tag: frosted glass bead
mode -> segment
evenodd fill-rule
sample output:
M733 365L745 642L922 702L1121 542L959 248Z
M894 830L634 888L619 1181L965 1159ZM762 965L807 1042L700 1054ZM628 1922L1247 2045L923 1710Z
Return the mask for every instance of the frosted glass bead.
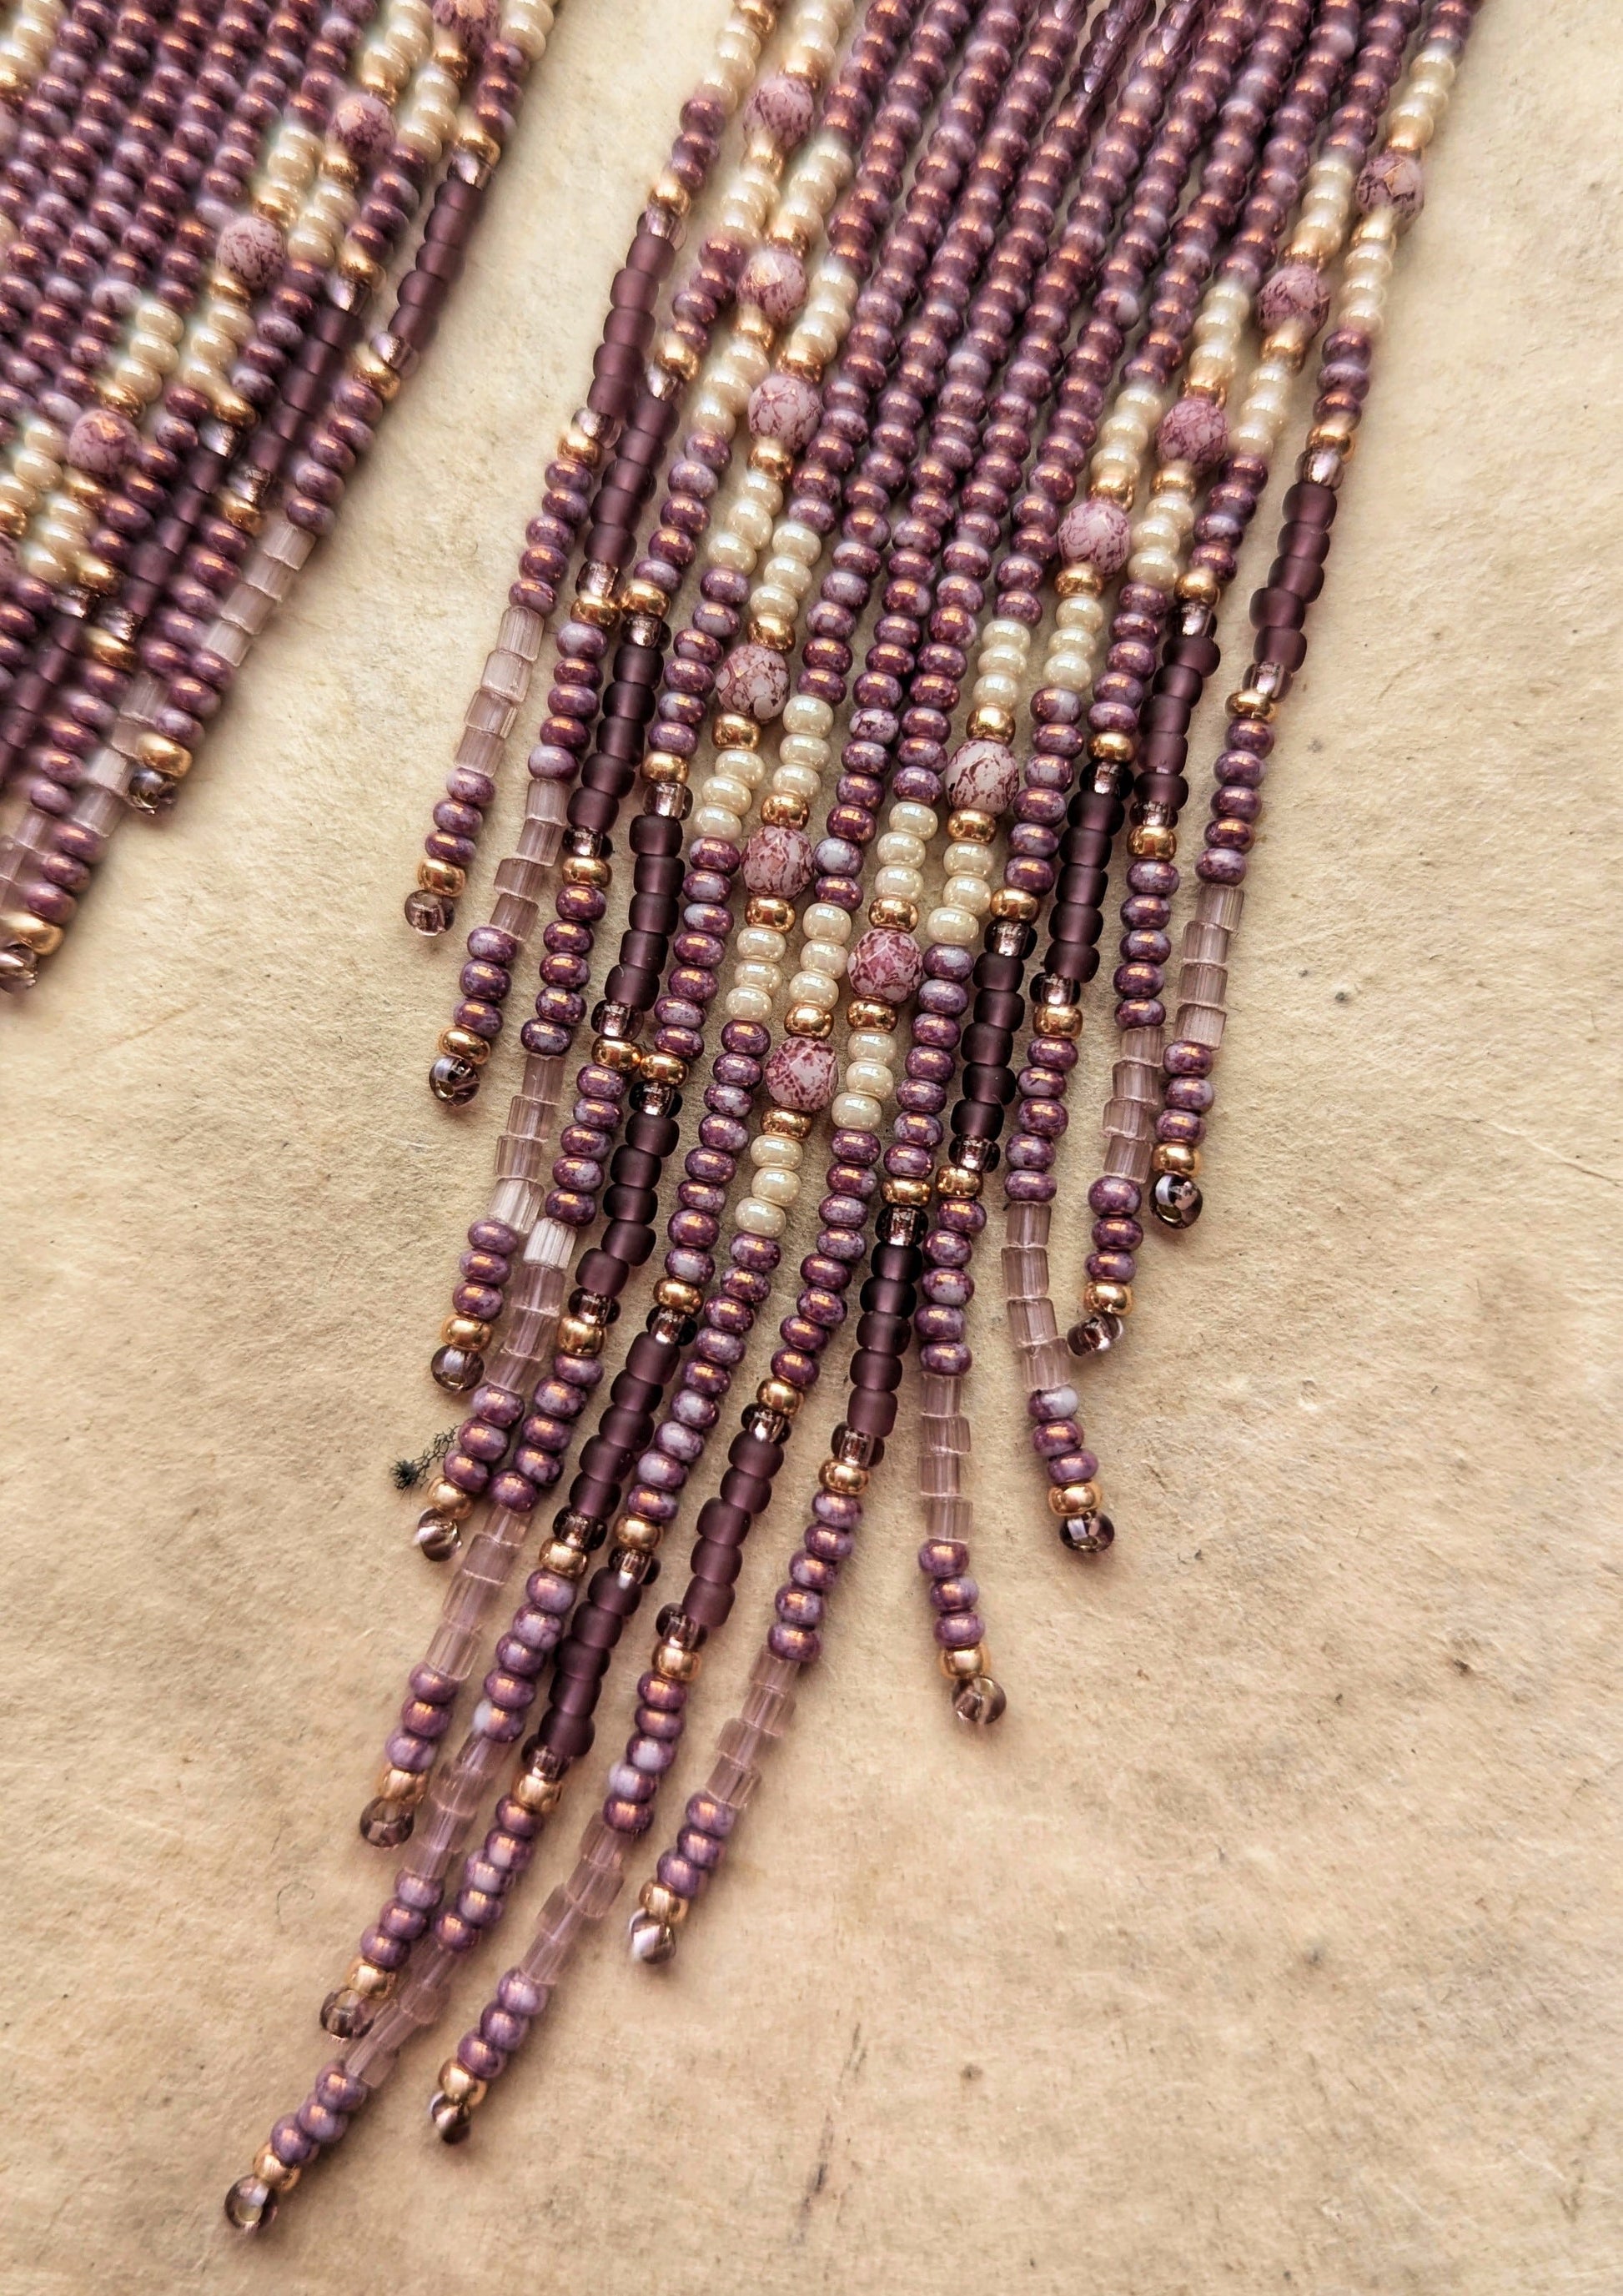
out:
M782 1235L787 1224L785 1212L777 1206L752 1194L742 1199L734 1209L734 1225L744 1233L775 1238Z
M831 1106L831 1118L836 1128L875 1131L883 1120L883 1105L876 1097L847 1089L835 1096Z

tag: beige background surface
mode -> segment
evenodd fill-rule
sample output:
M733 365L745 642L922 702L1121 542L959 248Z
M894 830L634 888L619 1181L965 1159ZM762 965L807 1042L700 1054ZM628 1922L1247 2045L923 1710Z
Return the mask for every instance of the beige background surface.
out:
M503 1104L445 1112L422 1081L451 966L399 921L417 842L507 578L514 538L593 343L614 253L720 1L570 0L494 210L429 366L163 832L135 824L37 999L3 1013L8 1899L0 2287L377 2296L474 2286L690 2292L1562 2296L1623 2285L1619 2203L1617 758L1623 403L1615 0L1490 0L1407 244L1306 679L1291 704L1235 974L1207 1210L1197 1234L1148 1245L1132 1344L1089 1379L1086 1414L1121 1533L1087 1568L1059 1552L1019 1434L993 1260L974 1403L987 1500L979 1568L1012 1711L971 1741L947 1715L911 1559L917 1532L910 1445L892 1456L824 1664L736 1851L668 1973L634 1971L617 1919L467 2146L447 2153L423 2117L431 2075L505 1962L586 1814L585 1792L530 1876L501 1961L468 1972L455 2013L307 2181L270 2238L235 2243L219 2194L324 2058L315 2011L382 1891L353 1825L403 1664L420 1648L439 1585L411 1548L397 1456L418 1451L451 1416L422 1367ZM829 1411L810 1414L677 1777L684 1793L743 1669ZM1073 1174L1094 1150L1094 1114L1073 1131Z

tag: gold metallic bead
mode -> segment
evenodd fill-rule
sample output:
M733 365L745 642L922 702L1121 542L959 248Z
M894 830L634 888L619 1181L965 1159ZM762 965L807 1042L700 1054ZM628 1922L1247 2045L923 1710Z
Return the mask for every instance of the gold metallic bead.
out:
M562 1780L543 1777L526 1767L521 1767L511 1786L512 1798L533 1816L545 1816L551 1814L561 1799Z
M457 2057L452 2056L442 2064L438 2076L438 2086L442 2095L453 2103L475 2106L482 2101L487 2093L487 2084L469 2072Z
M78 559L76 570L76 578L79 586L97 595L109 595L119 586L122 578L119 570L102 557L86 550Z
M551 1540L541 1548L539 1558L541 1566L554 1575L567 1578L577 1578L583 1575L587 1566L588 1558L584 1550L560 1540Z
M749 455L749 466L761 471L779 483L786 483L793 469L792 451L782 440L762 438L753 439Z
M698 352L679 334L673 331L661 337L654 354L657 363L668 373L675 375L685 385L690 386L698 379L701 363Z
M813 348L796 348L791 341L780 355L777 364L781 372L807 381L815 386L820 384L825 369L825 361Z
M689 1650L676 1642L664 1641L656 1647L652 1659L652 1670L666 1680L685 1684L695 1680L701 1669L702 1653L697 1650Z
M684 785L687 783L690 773L689 760L674 753L661 750L651 750L644 757L642 768L644 778L653 783Z
M762 1122L762 1132L767 1136L800 1141L808 1137L812 1128L812 1117L807 1113L775 1107L766 1111Z
M587 432L577 420L568 425L560 439L558 450L560 458L573 462L586 471L595 471L603 457L603 442Z
M20 913L0 919L0 946L6 942L20 943L41 956L50 956L60 946L63 937L61 928L26 913Z
M877 928L911 932L918 924L919 914L918 906L912 901L892 897L880 897L870 903L867 914L870 923Z
M560 1351L588 1357L595 1357L601 1354L605 1342L606 1333L604 1327L578 1316L566 1314L559 1321L557 1343Z
M794 925L795 911L792 903L783 898L766 895L753 895L747 900L745 913L747 924L786 933Z
M675 217L684 217L691 209L691 196L686 188L670 170L664 170L656 179L650 194L650 203L663 208Z
M737 310L734 322L734 332L736 336L770 356L776 340L777 330L766 313L754 306L745 306Z
M634 1513L624 1516L616 1528L615 1538L619 1545L639 1554L654 1554L662 1542L663 1526L648 1519Z
M1108 474L1090 480L1090 491L1094 495L1114 502L1122 508L1130 511L1133 505L1135 489L1133 479L1124 472Z
M182 778L190 769L193 760L191 752L181 744L153 730L148 730L139 734L136 744L136 754L141 762L175 779Z
M1275 715L1276 702L1273 696L1255 686L1246 686L1230 695L1226 705L1230 714L1245 718L1266 721L1270 719Z
M92 509L97 508L105 498L107 490L103 483L86 472L70 469L64 473L63 483L65 490L72 499Z
M270 2144L266 2143L255 2156L252 2173L275 2192L290 2192L299 2182L301 2172L299 2165L283 2161Z
M1172 459L1159 466L1152 478L1151 495L1177 494L1186 496L1193 493L1195 475L1192 465L1186 460ZM1190 396L1201 395L1192 384L1189 388Z
M489 1058L490 1046L488 1040L474 1032L457 1026L451 1026L442 1031L438 1040L439 1050L450 1056L464 1060L475 1066L482 1066Z
M378 1798L404 1808L415 1808L426 1795L429 1781L426 1774L408 1771L389 1766L383 1770L377 1787Z
M660 1305L672 1308L685 1315L696 1315L703 1305L704 1294L701 1287L667 1275L656 1287L655 1299Z
M955 841L980 844L990 844L996 834L996 820L993 815L976 808L963 808L949 812L947 827L949 839Z
M688 1073L688 1063L676 1054L652 1048L641 1054L640 1071L643 1078L650 1082L667 1085L679 1088L685 1080Z
M14 97L24 96L29 93L29 81L20 64L13 59L0 59L0 101L9 102Z
M1038 908L1037 898L1031 893L1003 886L992 893L988 913L996 919L1029 922L1035 920Z
M1084 1015L1081 1004L1066 1005L1039 1005L1035 1008L1032 1025L1035 1036L1072 1042L1083 1034Z
M561 865L561 875L565 882L574 885L602 889L607 887L611 881L610 864L604 859L596 856L570 854L565 857Z
M834 1495L859 1497L866 1491L870 1479L869 1470L851 1463L826 1457L821 1464L817 1473L821 1488Z
M578 576L573 611L578 618L596 627L612 631L619 620L616 570L601 562L586 562Z
M997 705L981 704L971 710L967 722L966 734L970 738L981 738L1008 742L1016 731L1014 713Z
M428 1504L435 1512L455 1521L463 1521L472 1513L473 1497L442 1478L431 1487L428 1496Z
M1132 736L1116 732L1101 732L1092 734L1089 744L1090 754L1096 759L1112 765L1126 765L1132 763L1136 752L1136 743Z
M804 827L809 816L809 808L806 800L799 797L780 793L772 793L764 800L759 808L762 824L769 827Z
M258 411L244 398L228 385L221 383L212 392L216 418L234 430L244 435L255 428L259 419Z
M896 1028L898 1017L895 1008L890 1004L877 998L854 997L848 1004L846 1014L848 1025L854 1029L865 1029L889 1032Z
M658 1881L651 1880L643 1884L639 1895L639 1906L654 1919L673 1927L679 1926L688 1914L688 1902Z
M394 1988L396 1975L363 1958L357 1958L349 1966L345 1978L345 1987L365 1999L377 2000L386 1998Z
M1184 1143L1159 1143L1152 1153L1152 1162L1153 1169L1159 1172L1193 1178L1198 1176L1201 1168L1201 1154L1198 1147Z
M361 181L361 171L357 162L334 144L329 143L324 150L320 162L320 175L329 182L348 190L355 189ZM244 303L248 299L246 291L235 282L238 295ZM221 277L232 281L233 275L221 271Z
M483 169L493 170L503 158L503 146L493 135L472 122L460 123L453 148L458 152L471 156Z
M1101 1501L1097 1486L1090 1481L1079 1481L1059 1486L1051 1485L1048 1493L1048 1503L1051 1512L1060 1519L1074 1519L1097 1512Z
M1134 857L1171 860L1176 856L1177 846L1176 832L1168 824L1138 824L1130 831L1128 840L1129 851Z
M432 49L433 62L462 85L470 69L471 60L467 50L461 40L448 29L438 29L434 35Z
M757 1400L762 1406L791 1419L799 1413L803 1398L801 1391L786 1382L775 1377L767 1377L761 1382L757 1390Z
M669 603L666 594L655 583L643 577L634 577L625 586L620 594L621 610L627 613L648 615L662 620Z
M887 1202L912 1206L928 1206L931 1199L931 1188L929 1181L921 1179L887 1178L882 1186L883 1198Z
M939 1196L949 1200L970 1201L978 1199L982 1193L983 1180L981 1174L957 1164L945 1162L938 1168L935 1178L936 1191Z
M959 1682L970 1680L988 1671L989 1660L985 1644L980 1644L968 1650L942 1650L939 1660L941 1670L949 1681Z
M134 668L137 660L135 649L111 631L93 626L84 633L83 648L92 659L107 667L127 671Z
M784 1029L789 1035L815 1041L827 1040L832 1031L832 1015L818 1005L807 1002L792 1004L785 1015Z
M760 611L750 615L747 632L750 639L782 655L792 652L795 639L795 626L787 617L769 611Z
M466 873L460 866L426 857L417 864L417 882L423 890L439 892L454 898L463 892L466 884Z
M255 193L251 202L254 211L275 224L284 233L298 220L299 204L293 195L276 184L266 181Z
M1102 594L1104 580L1096 569L1089 565L1078 564L1064 567L1054 578L1054 586L1057 596L1062 599L1087 595L1096 596Z
M734 747L758 750L761 740L761 728L754 719L738 713L722 710L717 712L713 723L712 734L717 748Z
M641 1071L642 1055L637 1046L625 1039L600 1037L594 1042L592 1057L594 1062L620 1074L634 1075Z
M1349 450L1358 430L1358 416L1351 408L1334 409L1315 422L1307 435L1308 446L1339 446Z
M28 513L12 504L0 504L0 533L10 538L20 539L25 532L29 522Z
M1086 1313L1125 1316L1132 1313L1133 1297L1130 1285L1090 1281L1084 1287L1081 1302Z
M441 1337L443 1343L467 1352L479 1352L488 1344L492 1333L492 1324L481 1319L454 1315L442 1325Z
M340 252L336 266L340 276L357 283L370 291L376 290L385 275L383 267L362 250L347 242Z
M1184 602L1215 607L1219 603L1223 587L1214 570L1205 565L1197 565L1187 569L1179 578L1176 593Z

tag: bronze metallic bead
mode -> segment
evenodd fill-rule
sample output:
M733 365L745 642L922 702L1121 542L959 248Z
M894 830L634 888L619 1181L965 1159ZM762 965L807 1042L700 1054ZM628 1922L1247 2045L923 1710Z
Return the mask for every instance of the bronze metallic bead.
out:
M1135 489L1134 480L1124 472L1119 474L1111 472L1090 480L1090 491L1093 495L1114 502L1120 507L1130 512L1133 506Z
M29 521L28 512L11 504L0 504L0 534L12 539L20 539L26 530Z
M425 890L442 893L454 899L466 889L466 873L461 867L425 856L417 865L417 883Z
M27 913L16 913L0 920L0 941L20 944L31 951L37 956L49 956L60 947L63 935L61 928Z
M991 844L996 833L996 820L993 815L976 808L964 808L954 810L949 814L947 825L949 839L955 841L980 844Z
M657 1551L662 1540L663 1527L649 1519L635 1514L627 1514L617 1526L615 1536L620 1545L640 1554L652 1554Z
M453 146L454 151L472 159L483 170L493 171L503 157L503 147L494 136L473 122L468 121L459 125Z
M480 1352L488 1342L492 1332L492 1325L481 1319L457 1315L449 1317L442 1327L441 1337L444 1344L470 1352Z
M594 1062L619 1074L635 1075L640 1072L642 1055L637 1046L624 1038L600 1037L594 1040L592 1055Z
M650 203L663 208L676 217L684 217L691 209L691 196L687 189L671 171L664 169L656 179L650 194Z
M655 1879L643 1884L638 1901L641 1909L656 1921L672 1927L679 1926L687 1916L689 1902Z
M1129 765L1136 754L1136 743L1132 736L1120 733L1106 731L1094 734L1090 738L1089 753L1096 759L1114 766Z
M1177 848L1176 832L1168 825L1144 823L1135 825L1129 832L1127 847L1134 857L1171 860L1176 855Z
M801 1391L786 1382L775 1377L767 1377L761 1382L757 1390L757 1400L765 1409L777 1413L786 1419L791 1419L799 1413L803 1398Z
M870 1474L866 1468L833 1458L826 1458L819 1464L818 1478L821 1488L832 1494L857 1497L862 1496L868 1488Z
M604 630L612 630L619 619L616 570L602 562L587 561L578 575L573 611L578 618Z
M601 1354L606 1339L605 1327L583 1316L567 1314L559 1320L557 1345L561 1351L587 1357L595 1357Z
M745 912L746 921L749 925L786 933L791 930L795 918L793 904L779 896L754 895L747 900Z
M1032 1023L1034 1035L1063 1041L1074 1041L1083 1034L1084 1018L1083 1008L1078 1004L1067 1005L1040 1005L1035 1008Z
M453 1057L464 1060L475 1066L482 1066L488 1059L491 1046L487 1039L468 1029L456 1026L450 1026L442 1031L438 1040L439 1051Z
M12 58L0 59L0 102L9 102L14 98L25 97L29 90L30 82L21 65Z
M469 2072L454 2055L443 2064L437 2077L440 2092L452 2102L475 2107L487 2095L487 2084Z
M877 929L912 931L919 922L918 906L910 900L891 897L880 897L871 902L867 912L869 922Z
M644 758L642 767L644 779L655 784L684 786L689 780L690 766L687 759L670 752L660 750L650 750Z
M380 2001L388 1997L394 1988L396 1981L395 1973L383 1969L358 1956L349 1966L344 1980L346 1988L368 2000Z
M942 1650L939 1654L940 1669L949 1681L957 1682L970 1681L988 1671L988 1656L983 1643L966 1650Z
M1099 1505L1098 1487L1091 1481L1080 1481L1059 1486L1050 1486L1047 1503L1052 1513L1061 1519L1072 1519L1096 1512Z
M966 736L1008 742L1016 731L1014 714L998 705L982 704L971 710L966 727Z
M84 651L94 660L107 667L124 671L133 670L137 660L135 649L111 631L93 626L84 633Z
M123 576L108 561L86 550L78 559L76 570L76 579L81 587L97 595L108 595L120 586Z
M824 1041L832 1034L833 1015L815 1004L806 1002L791 1004L785 1016L784 1028L788 1035L816 1041Z
M1201 1155L1198 1147L1181 1143L1159 1143L1152 1152L1152 1164L1154 1170L1192 1178L1198 1177L1201 1168Z
M763 800L759 808L761 823L767 827L784 827L803 828L809 816L809 808L806 800L799 797L773 792Z
M935 1185L938 1195L949 1200L971 1201L979 1198L982 1192L983 1180L980 1173L952 1162L945 1162L937 1168Z
M72 499L91 509L96 509L105 499L107 489L103 483L89 472L70 468L64 474L63 484L65 490Z
M779 357L777 363L780 371L807 381L816 386L820 385L824 373L825 361L813 348L796 348L791 340Z
M1214 570L1205 565L1197 565L1188 569L1180 576L1176 587L1176 594L1186 603L1214 606L1220 601L1222 586Z
M733 747L752 750L759 749L762 729L754 719L734 712L718 710L715 718L712 728L713 739L717 748Z
M761 471L781 484L786 483L792 472L794 458L791 450L781 440L758 437L752 441L749 455L749 466Z
M643 577L636 576L627 581L620 594L619 602L624 613L646 615L661 621L669 603L667 594L658 585Z
M932 1198L930 1181L921 1179L887 1178L882 1185L883 1200L890 1203L926 1207Z
M1055 594L1062 600L1078 596L1101 594L1103 586L1102 578L1095 568L1089 565L1078 564L1063 567L1054 578Z
M1275 713L1276 704L1274 697L1258 687L1248 685L1229 695L1226 706L1230 715L1250 719L1263 721L1270 720Z
M989 915L995 919L1029 922L1035 920L1038 911L1037 897L1030 893L1003 886L992 893L989 906Z
M655 1298L660 1304L675 1308L686 1315L697 1315L703 1304L704 1295L701 1287L668 1276L662 1279L656 1287Z
M1125 1317L1132 1312L1133 1298L1131 1285L1090 1281L1084 1287L1081 1304L1088 1314L1112 1315Z
M896 1028L898 1017L895 1007L878 998L857 997L850 1000L847 1007L846 1018L849 1027L855 1029L890 1031Z
M659 365L667 372L678 377L684 385L690 386L697 380L701 364L698 352L679 334L672 331L660 339L654 355Z
M432 1485L428 1495L429 1504L436 1513L458 1521L464 1520L472 1513L473 1497L447 1480L440 1479Z
M758 307L743 306L737 308L734 322L734 332L736 336L754 345L769 357L776 341L777 331L772 321Z
M585 1551L562 1540L553 1539L545 1544L540 1551L539 1561L542 1567L558 1576L568 1578L577 1578L583 1575L586 1568L588 1558Z
M767 1110L762 1122L762 1132L767 1136L799 1141L806 1139L810 1134L813 1119L808 1113L776 1107Z
M284 2193L291 2190L299 2182L301 2172L299 2165L283 2162L267 2143L255 2156L252 2173L275 2192Z
M795 639L795 626L787 617L771 611L758 611L749 617L748 634L750 639L780 654L789 654L793 649Z
M426 1774L408 1771L389 1766L382 1772L377 1789L378 1797L406 1808L415 1808L425 1798L429 1783Z
M561 860L560 873L566 883L601 890L609 886L611 873L609 863L598 856L569 854Z
M182 778L190 769L193 760L191 752L181 744L152 729L139 734L136 743L136 754L140 761L174 779Z
M357 162L336 144L330 142L324 148L319 165L320 175L329 182L347 190L354 190L361 182L361 170ZM243 303L248 301L246 291L237 282L237 295ZM225 279L232 280L232 274L223 273Z
M666 1085L679 1089L688 1075L688 1064L680 1056L666 1052L650 1049L643 1053L639 1061L642 1077L648 1082Z
M652 1670L663 1679L682 1684L691 1684L701 1671L702 1654L698 1649L688 1650L676 1642L666 1640L660 1643L654 1651L652 1663Z

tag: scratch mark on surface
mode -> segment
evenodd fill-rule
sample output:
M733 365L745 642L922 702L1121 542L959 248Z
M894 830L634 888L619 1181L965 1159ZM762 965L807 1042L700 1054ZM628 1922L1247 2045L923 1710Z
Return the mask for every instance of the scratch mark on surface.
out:
M133 1043L197 1009L199 1000L193 1000L159 1015L141 1027L107 1041L101 1048L102 1055Z
M1485 1128L1528 1144L1542 1155L1586 1175L1614 1185L1623 1185L1619 1176L1587 1165L1547 1145L1532 1136L1515 1128L1489 1119Z

